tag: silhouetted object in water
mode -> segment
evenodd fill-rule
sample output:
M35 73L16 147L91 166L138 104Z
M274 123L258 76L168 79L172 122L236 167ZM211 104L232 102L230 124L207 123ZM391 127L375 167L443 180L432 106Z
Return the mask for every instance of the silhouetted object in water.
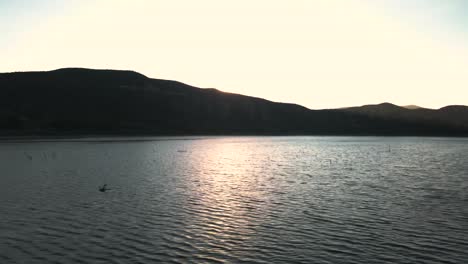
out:
M112 189L108 188L107 189L107 184L105 184L101 186L100 185L99 190L100 192L104 192Z

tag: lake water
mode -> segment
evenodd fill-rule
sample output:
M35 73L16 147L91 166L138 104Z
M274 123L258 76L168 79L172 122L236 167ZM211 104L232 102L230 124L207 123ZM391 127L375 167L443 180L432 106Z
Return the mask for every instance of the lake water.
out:
M114 141L97 139L47 142L0 142L0 263L303 263L468 263L468 139L443 138L326 137L188 137ZM113 190L100 193L97 187L105 183Z

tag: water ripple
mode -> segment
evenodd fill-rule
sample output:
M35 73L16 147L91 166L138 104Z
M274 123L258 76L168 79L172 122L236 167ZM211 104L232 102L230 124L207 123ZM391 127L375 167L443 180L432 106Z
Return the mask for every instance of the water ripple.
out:
M216 137L203 139L142 141L88 143L84 141L74 142L23 142L0 144L0 160L10 160L0 163L0 258L0 263L465 263L468 258L468 202L466 192L468 177L468 140L460 139L285 137ZM97 191L97 186L107 183L114 189L104 194Z

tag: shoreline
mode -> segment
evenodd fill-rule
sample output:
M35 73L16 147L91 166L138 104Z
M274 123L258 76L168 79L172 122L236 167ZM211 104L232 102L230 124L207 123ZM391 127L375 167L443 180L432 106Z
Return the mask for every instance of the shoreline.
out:
M116 135L110 134L106 135L102 134L90 134L88 135L42 135L8 136L0 136L0 143L13 143L42 142L133 142L156 141L179 140L198 140L214 138L239 137L335 137L378 138L426 138L461 139L468 139L468 136L450 135L379 135L367 135L359 134L355 135L351 134L347 135L329 135L325 134L319 135L273 135L251 134L215 134L195 135L191 134L183 135Z

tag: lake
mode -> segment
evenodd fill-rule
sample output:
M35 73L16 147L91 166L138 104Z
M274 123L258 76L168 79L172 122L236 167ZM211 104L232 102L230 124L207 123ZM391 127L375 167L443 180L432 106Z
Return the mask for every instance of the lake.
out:
M92 138L79 140L0 142L0 263L331 263L466 263L468 259L468 139L453 138L369 137L160 137L156 138L126 139ZM101 193L97 188L106 183L111 190Z

